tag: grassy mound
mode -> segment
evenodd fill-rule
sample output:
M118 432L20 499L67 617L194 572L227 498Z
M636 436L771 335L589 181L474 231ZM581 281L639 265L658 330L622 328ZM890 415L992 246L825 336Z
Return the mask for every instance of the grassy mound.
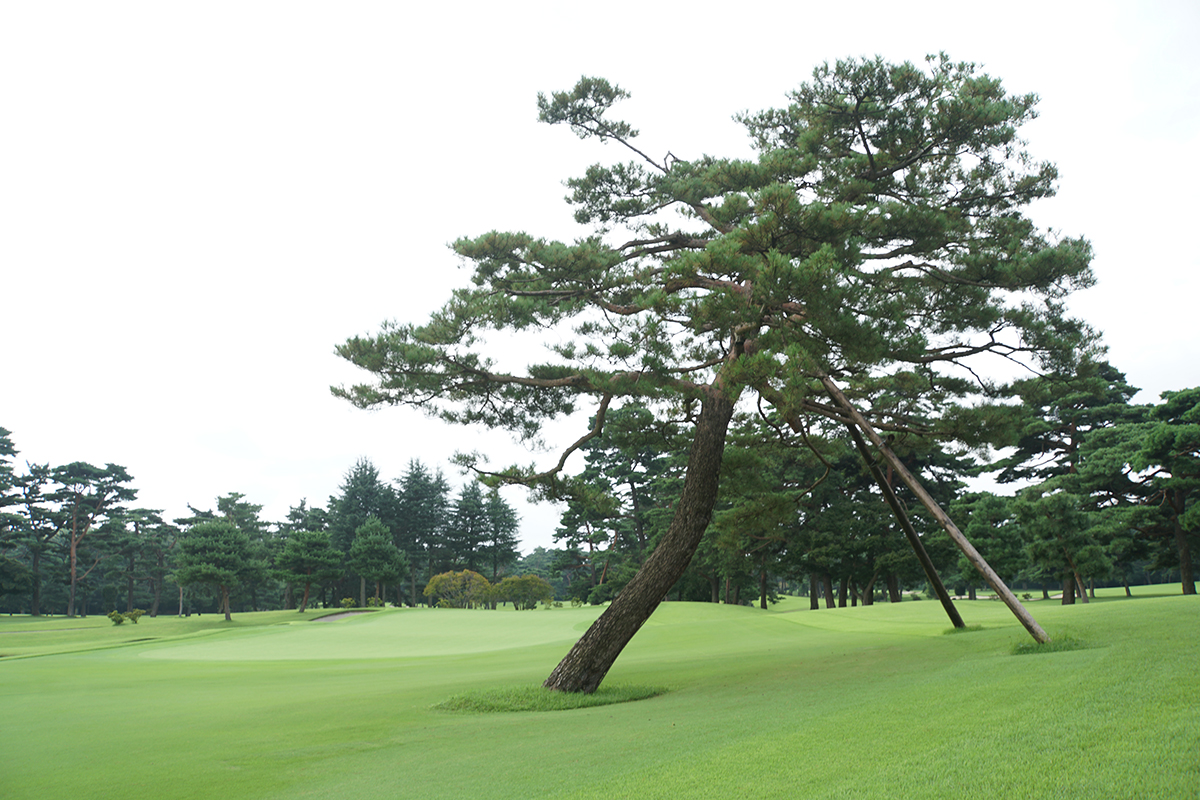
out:
M434 706L437 710L482 713L505 712L531 712L560 711L637 701L664 694L668 689L661 687L610 685L605 684L592 694L557 692L538 686L527 686L498 689L477 690L460 694Z
M1068 634L1053 635L1051 641L1043 643L1032 641L1025 641L1019 642L1013 646L1012 651L1014 655L1040 654L1072 651L1075 650L1086 649L1089 645L1075 637Z

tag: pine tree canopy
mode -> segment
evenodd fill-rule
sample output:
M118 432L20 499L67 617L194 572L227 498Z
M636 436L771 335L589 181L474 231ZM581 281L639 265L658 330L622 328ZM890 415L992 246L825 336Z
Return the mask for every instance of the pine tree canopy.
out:
M734 401L748 389L789 420L810 415L839 418L819 380L834 377L881 428L932 430L975 445L1000 436L1008 387L988 378L986 357L1017 361L1036 371L1065 370L1096 346L1093 331L1064 312L1066 294L1091 283L1089 243L1039 231L1022 209L1054 193L1055 167L1029 158L1017 129L1035 116L1035 95L1009 96L999 81L942 55L922 66L853 59L819 67L783 108L738 116L756 146L755 159L652 157L639 146L637 130L611 113L627 92L600 78L583 78L572 90L537 98L541 122L567 126L582 138L619 144L632 157L626 163L596 164L568 183L577 221L592 226L592 233L573 242L548 241L527 233L496 231L454 242L453 250L474 269L470 281L424 324L387 323L376 336L353 338L337 348L340 355L373 374L370 382L332 390L360 407L408 403L453 423L505 428L523 437L536 437L544 420L574 412L585 397L594 405L597 432L613 399L664 402L686 417L713 390ZM501 357L486 344L493 330L528 337ZM535 484L553 475L512 468L505 477Z

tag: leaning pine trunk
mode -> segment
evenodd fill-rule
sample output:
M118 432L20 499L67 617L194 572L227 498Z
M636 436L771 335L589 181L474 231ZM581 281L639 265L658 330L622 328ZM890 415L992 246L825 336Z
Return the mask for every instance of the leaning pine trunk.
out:
M623 649L658 606L685 571L710 521L715 502L726 435L733 410L734 398L727 397L717 388L707 390L698 420L683 487L671 524L665 536L635 575L544 682L546 688L562 691L591 693L596 690Z

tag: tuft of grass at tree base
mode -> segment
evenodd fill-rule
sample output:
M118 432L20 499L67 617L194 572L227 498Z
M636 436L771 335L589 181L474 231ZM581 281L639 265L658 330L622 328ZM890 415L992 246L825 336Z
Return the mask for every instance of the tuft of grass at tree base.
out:
M539 686L526 686L497 689L478 690L457 695L433 707L445 711L484 713L505 712L533 712L562 711L643 700L666 693L667 689L662 687L628 686L621 685L611 686L604 684L596 691L590 694L555 691Z
M1064 652L1075 650L1085 649L1090 646L1081 640L1069 634L1058 634L1052 636L1050 642L1022 641L1014 645L1011 651L1013 655L1022 655Z

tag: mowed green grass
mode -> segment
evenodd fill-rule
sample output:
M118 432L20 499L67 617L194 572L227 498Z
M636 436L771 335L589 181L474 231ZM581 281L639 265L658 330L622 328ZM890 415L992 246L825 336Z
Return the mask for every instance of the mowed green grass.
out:
M594 608L515 611L390 610L323 623L289 612L187 618L162 617L116 627L103 617L84 620L0 618L0 798L455 798L966 797L1200 797L1200 599L1166 595L1107 599L1087 605L1030 604L1044 628L1086 642L1085 650L1012 656L1027 636L1000 603L960 602L963 617L981 630L951 636L939 605L930 601L811 612L805 600L788 600L769 611L707 604L665 603L618 660L606 683L669 688L666 694L636 702L567 711L467 714L435 710L434 706L460 693L539 684L598 613Z

